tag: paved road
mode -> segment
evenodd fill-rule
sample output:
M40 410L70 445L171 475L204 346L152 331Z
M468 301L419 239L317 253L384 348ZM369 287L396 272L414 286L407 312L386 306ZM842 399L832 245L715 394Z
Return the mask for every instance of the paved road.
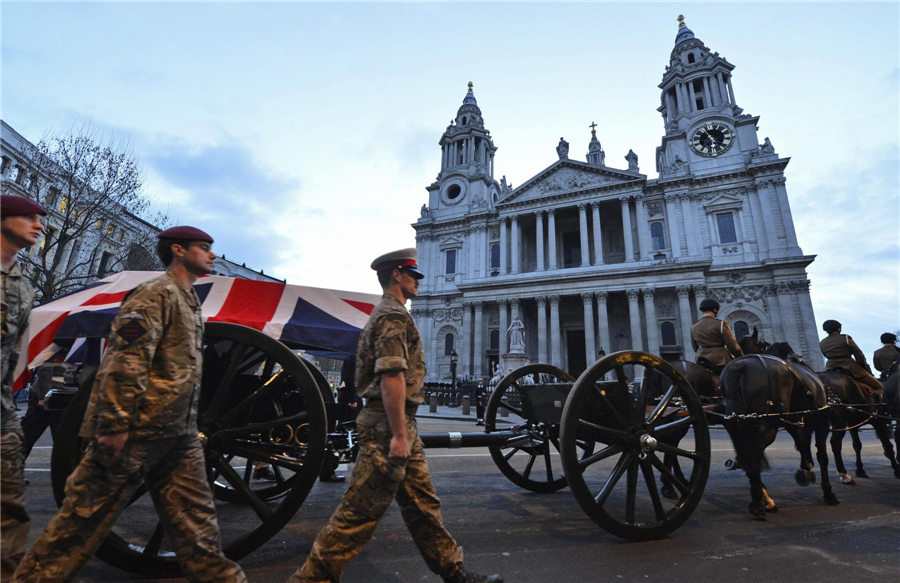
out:
M568 489L552 494L535 494L518 489L498 472L486 449L429 450L429 460L448 528L465 548L468 567L481 572L502 572L509 583L624 581L814 581L900 581L900 480L895 479L871 431L864 433L864 457L870 478L853 487L835 483L835 489L843 504L835 508L824 505L819 487L798 488L792 477L799 460L788 437L782 434L768 451L772 469L765 477L770 493L782 510L764 522L753 520L746 510L750 492L744 474L721 468L731 449L725 431L713 429L713 467L703 500L688 522L667 539L646 543L626 543L602 531L582 513ZM340 484L318 484L291 524L263 547L241 561L252 582L284 582L306 555L312 540L336 506L344 489ZM421 561L395 505L378 529L374 540L344 572L346 583L438 582ZM26 476L32 480L28 490L28 505L33 517L32 540L55 511L50 488L48 438L43 439L28 461ZM123 573L93 558L78 581L156 581ZM421 432L475 431L474 423L439 419L421 419ZM147 521L155 520L148 510Z

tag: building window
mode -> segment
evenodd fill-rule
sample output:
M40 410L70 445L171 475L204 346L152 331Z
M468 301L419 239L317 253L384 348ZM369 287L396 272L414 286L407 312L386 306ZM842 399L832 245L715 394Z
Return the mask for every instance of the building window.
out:
M40 247L42 254L46 254L52 242L53 237L55 233L54 229L48 227L45 231L45 236L41 242Z
M59 211L61 212L65 212L67 207L68 207L69 199L68 197L63 197L60 201L59 207Z
M490 250L490 265L491 269L499 269L500 265L500 245L495 243L491 245Z
M581 242L580 233L576 231L563 233L563 259L565 267L576 267L581 265Z
M100 230L102 227L103 221L102 219L98 219L96 222L95 226L97 230Z
M677 344L675 333L675 325L671 322L663 322L661 325L661 329L662 345L667 346L673 346Z
M730 212L716 213L716 219L719 235L719 242L722 244L736 243L737 239L733 213Z
M114 234L115 230L115 226L112 222L107 225L106 231L106 235L111 236Z
M451 200L455 200L461 193L461 188L458 184L453 184L448 187L447 192L447 197Z
M744 320L739 320L734 323L733 330L734 335L736 340L740 341L740 339L746 336L749 336L749 325Z
M499 330L490 330L490 350L499 350L500 339L499 341L500 335Z
M652 244L652 248L654 251L661 250L666 248L665 236L662 222L655 222L650 224L650 231Z
M456 274L456 266L457 250L452 249L446 251L446 265L445 274Z
M113 255L109 252L103 252L99 266L98 271L98 277L104 277L107 273L108 268L109 270L109 263Z
M454 349L454 336L452 333L448 333L445 335L444 356L450 356Z
M691 64L695 63L695 57L693 53L688 53L687 59L688 57L688 63Z

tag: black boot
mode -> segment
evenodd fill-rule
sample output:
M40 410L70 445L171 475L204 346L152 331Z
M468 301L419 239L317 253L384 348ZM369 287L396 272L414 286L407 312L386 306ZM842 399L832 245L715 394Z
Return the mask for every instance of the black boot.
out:
M481 575L476 573L468 572L462 567L452 575L444 579L445 583L503 583L503 579L501 575L495 574L488 576Z

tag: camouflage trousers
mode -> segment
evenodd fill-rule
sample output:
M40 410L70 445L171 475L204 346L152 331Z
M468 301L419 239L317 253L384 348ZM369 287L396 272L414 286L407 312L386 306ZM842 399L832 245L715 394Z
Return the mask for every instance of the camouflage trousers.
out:
M348 488L339 506L327 524L319 533L307 560L301 568L289 579L289 583L338 582L345 567L363 548L395 497L404 520L420 553L431 571L445 578L453 574L462 566L463 552L443 525L440 510L440 503L431 480L422 442L419 437L413 409L407 411L408 437L411 447L411 455L405 467L394 464L389 459L389 449L392 433L385 413L365 407L357 419L360 447L359 455Z
M0 540L0 580L5 581L11 580L14 572L25 552L27 545L27 536L30 519L25 507L25 490L23 474L25 457L24 452L24 436L18 419L13 417L2 428L2 436L0 436Z
M204 453L197 435L157 440L129 440L118 455L93 440L81 462L66 482L64 503L24 559L16 572L15 581L57 583L73 580L100 545L135 492L146 483L161 522L183 567L192 580L206 582L246 582L246 577L238 564L226 558L222 551L213 495L206 477Z

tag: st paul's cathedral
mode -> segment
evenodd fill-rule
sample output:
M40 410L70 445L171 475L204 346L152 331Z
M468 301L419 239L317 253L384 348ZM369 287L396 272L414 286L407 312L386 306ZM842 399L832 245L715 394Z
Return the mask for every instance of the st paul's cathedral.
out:
M758 132L759 117L745 113L737 103L731 63L706 47L680 19L675 44L659 87L664 133L655 155L656 179L640 172L637 156L629 151L626 169L609 167L594 128L585 161L570 158L569 144L561 139L557 147L558 159L515 188L494 178L495 148L471 86L452 122L440 138L441 162L437 180L427 187L428 200L414 226L420 264L427 275L410 310L424 338L429 381L446 380L450 375L451 353L458 352L458 376L491 377L497 364L503 369L528 361L554 364L577 376L603 351L644 350L669 359L694 359L689 330L700 315L696 307L706 297L716 298L722 306L719 317L729 322L738 338L756 328L767 341L786 341L817 370L823 366L806 268L814 259L799 248L787 195L784 172L790 159L778 155L767 137L761 142ZM525 346L510 347L510 337L523 342Z

